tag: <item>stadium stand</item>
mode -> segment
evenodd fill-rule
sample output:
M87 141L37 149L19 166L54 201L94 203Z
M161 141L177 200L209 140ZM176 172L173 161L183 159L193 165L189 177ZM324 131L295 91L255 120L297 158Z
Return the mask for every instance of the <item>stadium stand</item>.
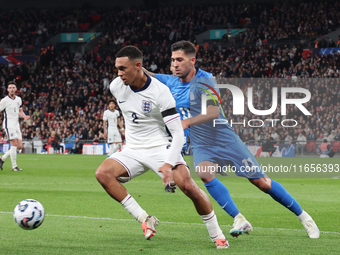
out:
M54 129L64 141L73 136L84 140L103 139L102 117L105 110L107 100L111 98L108 88L111 80L115 78L114 55L122 47L129 44L135 45L143 50L145 68L157 73L170 73L170 44L179 40L189 40L197 44L197 67L214 74L218 83L237 82L235 78L245 78L237 83L244 93L252 86L255 109L270 109L272 101L272 87L294 86L307 88L311 92L312 98L305 106L313 115L306 116L294 106L289 106L286 118L277 111L265 119L299 119L298 128L291 129L278 125L273 127L267 122L262 129L246 128L236 124L235 129L245 143L261 143L265 138L265 134L269 132L274 139L283 141L296 140L300 131L307 138L306 153L314 153L323 139L328 139L335 151L339 151L340 123L340 86L338 78L340 67L340 53L319 55L312 52L313 48L335 47L333 43L325 40L322 36L340 27L340 7L337 2L330 8L330 3L320 2L316 5L306 2L296 5L283 4L196 6L158 8L141 10L134 8L114 12L109 8L90 9L86 7L75 10L60 9L43 11L31 9L22 16L20 10L2 14L0 20L0 48L9 47L40 47L56 34L65 31L81 31L91 29L102 32L100 44L91 51L83 54L67 50L57 51L46 47L46 59L33 63L25 63L18 65L11 63L0 63L0 77L2 98L6 93L6 83L11 80L16 80L19 85L18 94L22 97L24 112L32 116L31 120L22 122L24 139L46 140ZM195 42L196 35L208 29L221 28L244 28L244 31L228 39L206 41L202 46ZM222 100L226 118L230 121L239 122L243 120L232 114L232 97L230 91L222 91ZM246 106L245 119L264 119L249 112Z

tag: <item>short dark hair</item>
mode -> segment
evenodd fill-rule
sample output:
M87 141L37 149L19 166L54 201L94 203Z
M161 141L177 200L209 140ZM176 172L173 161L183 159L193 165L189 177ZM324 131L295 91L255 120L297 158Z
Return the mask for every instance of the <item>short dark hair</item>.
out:
M143 59L143 55L141 51L136 47L131 45L127 46L126 46L119 51L118 52L115 56L117 58L124 57L128 57L129 59L130 60L134 60L138 59L142 60Z
M107 103L108 105L112 102L116 105L117 105L116 101L114 99L110 99Z
M177 42L171 45L171 51L176 51L180 50L184 51L185 55L196 55L196 49L194 44L188 41L183 40L178 42Z
M15 81L9 81L7 85L7 86L12 85L18 86L17 85Z

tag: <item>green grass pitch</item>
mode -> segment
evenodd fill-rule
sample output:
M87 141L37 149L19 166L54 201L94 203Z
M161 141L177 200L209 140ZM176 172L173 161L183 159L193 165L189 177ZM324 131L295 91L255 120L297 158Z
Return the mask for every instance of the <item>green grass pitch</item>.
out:
M165 193L160 179L151 171L125 184L129 192L149 214L156 216L161 221L154 236L151 241L145 241L141 226L125 211L121 205L110 198L96 180L94 174L96 169L106 157L102 156L68 155L51 155L19 154L18 165L25 170L21 172L12 172L9 158L4 165L4 170L0 172L0 254L212 254L338 254L340 250L339 246L340 234L340 179L336 179L340 173L307 174L301 173L267 173L278 181L297 199L300 204L315 220L321 230L321 237L316 240L309 239L296 216L256 188L243 178L234 178L234 174L220 179L229 189L232 196L241 212L252 223L254 230L251 234L233 238L228 235L233 221L212 198L212 203L222 229L229 240L230 246L229 250L216 250L201 219L197 214L190 200L180 191L174 194ZM15 224L12 213L17 203L28 198L36 199L44 205L46 215L44 223L36 230L24 231ZM266 165L300 165L316 163L339 164L339 159L297 158L258 158L259 163ZM193 177L199 186L206 192L204 185L193 172Z

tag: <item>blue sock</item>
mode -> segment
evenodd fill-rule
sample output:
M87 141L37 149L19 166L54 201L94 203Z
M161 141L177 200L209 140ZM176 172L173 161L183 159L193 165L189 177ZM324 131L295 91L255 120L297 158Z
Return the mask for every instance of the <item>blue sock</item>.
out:
M271 183L271 188L268 193L271 197L282 205L286 207L298 216L303 212L303 211L301 207L297 201L289 194L281 184L273 180L271 180L272 184Z
M217 178L214 178L213 180L209 182L204 184L207 189L209 193L228 214L234 218L234 217L240 213L230 195L229 191L226 186L221 183Z

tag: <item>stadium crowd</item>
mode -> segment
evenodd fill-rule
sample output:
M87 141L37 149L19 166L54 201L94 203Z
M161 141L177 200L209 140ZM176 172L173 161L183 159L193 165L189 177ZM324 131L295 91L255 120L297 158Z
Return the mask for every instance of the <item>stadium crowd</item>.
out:
M218 83L228 82L239 86L246 96L248 87L253 87L253 105L257 110L270 109L272 101L272 87L279 87L277 110L270 116L259 116L252 114L245 105L245 115L241 117L232 114L232 97L230 91L221 91L223 106L227 120L240 123L253 119L262 119L264 123L262 128L252 128L238 124L233 126L244 142L263 142L268 134L276 141L280 140L288 143L292 139L308 151L314 151L317 144L325 139L332 143L340 140L340 83L338 78L340 74L340 53L328 55L314 56L300 45L280 46L277 41L284 42L323 35L340 26L340 15L338 2L334 4L319 2L318 5L303 3L295 6L287 5L233 5L231 9L224 5L207 8L201 7L170 7L139 11L134 8L114 14L108 10L101 13L102 18L97 27L105 32L99 46L87 54L73 53L66 51L50 55L44 63L4 64L0 64L0 80L2 97L6 96L6 83L11 80L16 80L19 85L18 95L22 97L24 112L31 116L31 120L22 121L23 138L45 140L50 139L52 131L56 131L58 139L71 142L76 139L94 141L104 140L102 121L103 113L107 108L106 102L110 99L109 84L116 76L114 61L115 53L125 44L135 44L143 50L145 68L153 72L170 74L170 44L178 40L194 40L197 33L221 25L257 24L257 27L249 27L232 39L197 46L197 67L214 74ZM37 30L42 20L49 35L57 32L61 16L66 26L76 26L74 22L86 22L90 11L64 11L37 12L30 29L19 27L24 23L28 28L29 24L24 16L20 22L15 18L8 28L0 27L2 43L13 45L24 43L33 38L26 34ZM281 116L280 87L302 87L311 91L312 99L304 106L311 112L312 116L307 116L291 105L287 105L287 116ZM280 124L283 119L295 119L298 123L297 128L288 128ZM13 40L8 38L11 31L17 35ZM280 119L275 124L264 119ZM253 125L260 125L261 121L254 121ZM332 46L329 42L322 47ZM51 20L45 18L47 14Z

